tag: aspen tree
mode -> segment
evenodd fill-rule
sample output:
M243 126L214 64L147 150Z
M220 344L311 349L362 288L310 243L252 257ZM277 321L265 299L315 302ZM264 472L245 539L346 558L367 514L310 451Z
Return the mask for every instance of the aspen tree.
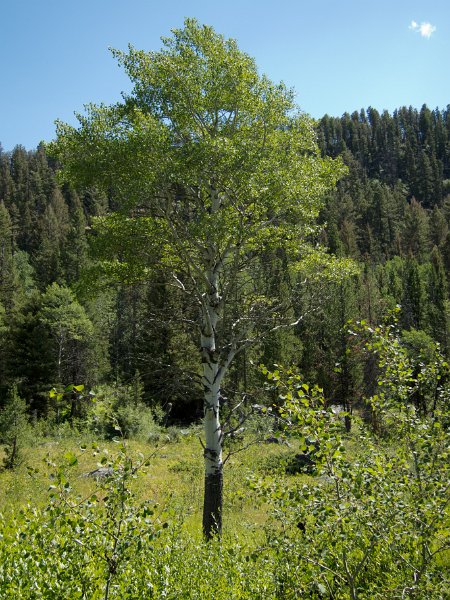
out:
M161 52L146 52L129 47L129 52L112 51L133 82L133 91L115 106L88 106L77 128L58 122L58 138L52 149L62 164L65 179L85 188L94 185L107 192L117 211L98 219L95 226L103 248L103 273L129 283L147 278L154 272L163 273L198 307L197 326L201 357L205 438L205 487L203 529L207 539L222 529L223 467L223 431L220 419L220 391L229 366L244 349L278 328L298 323L302 316L292 312L292 299L302 282L298 272L340 274L342 267L317 246L317 218L325 191L344 173L340 162L320 156L313 121L298 110L292 90L259 74L255 61L242 51L233 39L228 39L188 18L182 29L172 30L172 37L164 38ZM256 286L265 254L275 249L283 251L290 266L293 294L266 296Z

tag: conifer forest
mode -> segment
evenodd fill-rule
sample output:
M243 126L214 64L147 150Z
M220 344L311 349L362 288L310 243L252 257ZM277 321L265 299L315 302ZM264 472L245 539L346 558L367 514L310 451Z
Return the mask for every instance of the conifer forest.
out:
M212 29L187 19L158 52L112 51L135 87L118 105L87 107L75 128L58 121L56 140L28 151L19 143L10 153L0 149L0 585L0 599L188 598L197 599L397 599L444 600L450 596L450 107L400 107L391 113L370 107L314 121L297 109L291 90L260 75L253 59Z

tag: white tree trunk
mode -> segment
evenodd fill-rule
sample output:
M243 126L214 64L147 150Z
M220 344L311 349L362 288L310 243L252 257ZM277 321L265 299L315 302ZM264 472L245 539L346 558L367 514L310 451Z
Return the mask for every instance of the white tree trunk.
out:
M223 481L222 436L219 414L220 385L218 381L218 367L215 356L204 349L203 356L206 361L203 366L204 398L204 412L205 446L204 454L205 462L205 480L203 522L203 531L205 536L208 540L216 533L221 533L222 525Z
M218 266L214 261L216 254L213 244L210 244L205 256L207 265L206 274L209 290L203 297L202 312L202 323L201 342L203 373L202 379L204 392L205 466L205 482L203 516L203 531L206 539L210 539L216 533L220 534L222 529L223 475L222 446L223 436L220 421L220 387L223 376L223 370L220 366L216 343L216 327L220 318L221 302L218 287Z

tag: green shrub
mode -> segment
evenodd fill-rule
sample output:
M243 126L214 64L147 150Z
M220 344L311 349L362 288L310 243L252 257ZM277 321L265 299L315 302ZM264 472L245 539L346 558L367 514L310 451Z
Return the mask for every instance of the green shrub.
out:
M315 457L318 476L308 481L296 478L289 486L272 478L254 479L251 484L255 491L273 506L273 520L267 527L264 547L273 549L278 558L278 597L294 597L381 600L400 597L427 600L441 600L448 585L448 571L450 552L450 519L448 511L448 483L450 476L450 431L444 427L446 410L438 398L434 415L423 415L407 402L407 396L402 394L378 395L375 404L389 430L389 437L381 439L359 421L354 428L351 453L330 410L326 409L322 391L316 386L308 386L297 373L279 370L270 374L284 400L282 411L289 435L298 438L300 446L305 447L307 436L319 441ZM389 390L399 387L405 362L399 359L398 341L390 338L390 332L377 347L383 372L381 378L383 384L389 374Z
M153 440L160 438L161 430L154 420L152 410L139 399L134 397L134 386L117 386L100 386L94 389L94 399L86 418L87 428L103 439L111 439L119 435L128 438L138 439L142 441Z
M31 436L31 428L28 422L25 401L19 397L17 390L17 386L13 385L9 390L5 406L0 412L0 441L4 446L4 467L8 469L13 469L19 465L21 461L23 448Z

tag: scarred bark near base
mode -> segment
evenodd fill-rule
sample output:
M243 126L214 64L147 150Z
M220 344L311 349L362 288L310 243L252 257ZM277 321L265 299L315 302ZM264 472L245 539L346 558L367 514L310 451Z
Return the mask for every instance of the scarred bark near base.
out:
M204 504L203 511L203 533L206 540L211 540L216 534L220 535L222 531L222 515L223 493L223 470L221 465L215 472L205 476Z

